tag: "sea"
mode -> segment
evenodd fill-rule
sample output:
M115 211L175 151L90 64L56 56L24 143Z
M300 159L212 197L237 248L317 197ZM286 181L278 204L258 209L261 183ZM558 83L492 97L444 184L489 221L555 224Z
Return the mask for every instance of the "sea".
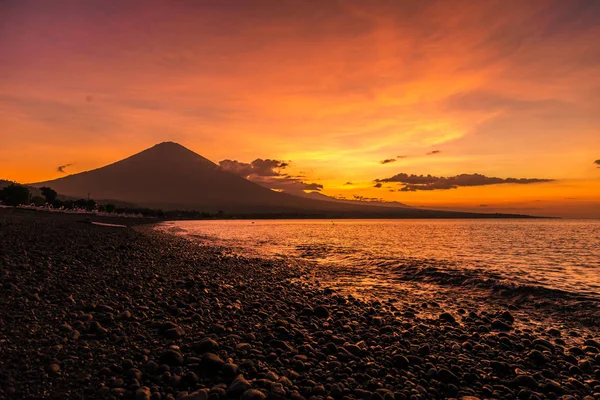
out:
M477 219L301 220L211 220L163 222L158 229L181 235L198 243L219 246L237 254L253 257L299 260L313 266L316 275L329 286L341 289L354 295L379 299L391 299L418 294L459 292L468 293L475 289L518 296L535 296L543 298L567 298L600 304L600 220L536 219Z

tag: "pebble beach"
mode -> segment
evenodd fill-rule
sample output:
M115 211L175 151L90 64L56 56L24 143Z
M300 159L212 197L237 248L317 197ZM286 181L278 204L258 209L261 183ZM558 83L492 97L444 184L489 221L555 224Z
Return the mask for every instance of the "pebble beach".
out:
M239 256L216 247L196 245L185 239L151 229L148 220L96 218L106 226L80 222L82 216L3 209L0 214L0 399L77 399L294 400L515 399L600 399L600 339L595 328L581 333L575 342L568 338L574 334L553 327L543 331L529 329L512 309L492 308L486 311L470 309L469 304L446 309L427 299L435 317L420 318L385 301L362 300L315 282L303 264Z

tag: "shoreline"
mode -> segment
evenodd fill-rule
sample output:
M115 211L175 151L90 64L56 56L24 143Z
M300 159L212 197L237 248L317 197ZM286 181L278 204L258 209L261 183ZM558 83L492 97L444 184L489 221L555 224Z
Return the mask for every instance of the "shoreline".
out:
M543 334L521 327L513 309L476 312L466 305L463 313L428 304L436 318L418 319L410 309L379 301L362 301L318 285L308 268L278 260L250 259L195 244L165 233L152 232L148 222L132 221L127 229L76 223L78 217L0 212L0 275L4 290L0 302L0 398L101 398L241 400L326 399L399 400L413 398L560 398L566 394L576 399L600 398L600 345L598 337L582 337L581 344L568 347L564 339L570 334L553 328Z
M352 295L364 301L374 300L389 301L398 308L412 308L418 317L431 317L433 310L422 305L428 301L438 302L444 308L456 312L467 305L472 309L501 311L507 308L519 314L525 328L534 325L579 331L600 337L600 298L587 293L575 292L532 283L518 284L493 273L480 274L470 270L458 269L446 262L432 259L401 259L388 266L383 274L379 271L352 267L341 268L338 264L306 258L300 255L287 255L277 252L261 251L248 244L238 245L231 239L223 239L191 233L169 223L177 221L163 221L152 225L151 230L181 237L196 245L214 247L229 254L302 266L312 281L319 281L326 287L332 288L344 295ZM569 342L577 342L577 336L570 336ZM408 295L408 300L401 295Z

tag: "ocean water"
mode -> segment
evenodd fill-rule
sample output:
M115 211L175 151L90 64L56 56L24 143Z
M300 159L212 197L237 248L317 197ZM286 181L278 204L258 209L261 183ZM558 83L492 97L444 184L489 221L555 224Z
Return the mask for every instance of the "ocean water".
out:
M263 257L290 257L308 261L321 271L327 271L328 283L359 293L369 293L372 297L401 295L406 292L408 282L413 283L412 290L430 291L435 286L460 290L471 288L511 291L522 294L536 294L552 296L569 296L594 302L600 301L600 220L474 220L264 220L188 221L166 222L160 225L159 229L182 235L199 242L224 246L244 255Z

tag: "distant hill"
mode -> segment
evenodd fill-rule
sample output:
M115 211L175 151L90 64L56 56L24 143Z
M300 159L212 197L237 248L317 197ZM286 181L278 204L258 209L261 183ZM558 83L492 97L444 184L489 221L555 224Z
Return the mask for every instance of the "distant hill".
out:
M387 207L399 207L403 208L410 207L405 204L398 202L394 201L366 200L340 199L323 194L315 191L311 191L303 194L295 194L296 196L318 200L327 201L345 204L360 205L380 206Z
M61 194L74 197L88 197L88 192L93 199L113 199L146 207L166 210L187 209L213 213L220 210L230 214L301 214L340 217L354 216L361 217L447 217L451 218L470 217L497 217L501 215L492 215L425 210L365 204L361 202L327 201L295 196L284 193L276 192L221 169L218 165L180 145L172 142L163 142L125 159L97 169L71 175L54 180L30 184L36 187L49 186Z

